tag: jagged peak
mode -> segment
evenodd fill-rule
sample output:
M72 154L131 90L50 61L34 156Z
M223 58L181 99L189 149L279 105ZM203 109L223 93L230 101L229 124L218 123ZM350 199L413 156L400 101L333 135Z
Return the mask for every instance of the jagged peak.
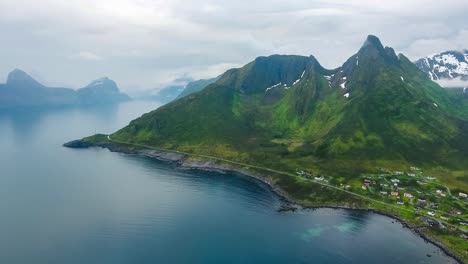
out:
M374 35L368 35L366 39L361 48L365 48L370 46L378 48L379 50L383 50L384 48L379 38Z
M372 59L377 59L382 58L387 63L394 63L398 61L398 58L393 48L389 47L384 47L381 42L379 38L373 35L369 35L360 49L357 54L360 58L364 58L368 57Z

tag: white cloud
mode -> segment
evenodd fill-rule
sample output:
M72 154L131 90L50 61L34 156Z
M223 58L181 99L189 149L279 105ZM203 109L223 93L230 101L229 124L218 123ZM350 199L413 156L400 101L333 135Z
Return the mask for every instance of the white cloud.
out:
M47 79L63 83L73 83L76 87L100 76L113 76L122 88L143 87L152 88L188 72L194 78L216 75L227 67L243 65L258 56L274 54L299 54L316 56L325 67L337 67L358 49L368 34L375 34L381 37L385 45L393 46L397 51L402 51L412 59L442 50L468 48L468 18L465 13L468 8L468 1L458 0L402 0L386 1L364 0L257 0L243 1L221 0L67 0L44 0L40 1L22 0L0 0L0 30L2 38L9 41L2 42L0 74L4 75L18 65L27 65L27 69L34 69ZM70 53L77 60L69 64Z
M455 78L457 79L447 80L440 80L436 81L440 86L448 88L464 87L468 87L468 81L462 80L459 78Z
M104 58L92 52L88 51L82 51L77 54L72 56L71 57L71 58L84 60L91 61L100 61Z
M417 59L431 54L445 51L450 50L460 50L468 49L468 28L466 29L460 30L457 34L448 38L439 37L418 39L414 40L403 52L410 54L412 59Z

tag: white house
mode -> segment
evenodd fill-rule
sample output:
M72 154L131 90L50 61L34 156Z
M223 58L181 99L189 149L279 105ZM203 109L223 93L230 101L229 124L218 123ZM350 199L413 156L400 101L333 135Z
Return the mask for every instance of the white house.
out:
M467 198L468 196L467 194L463 193L460 192L459 195L459 197L463 198Z
M413 197L413 195L409 193L404 193L404 197L411 198Z

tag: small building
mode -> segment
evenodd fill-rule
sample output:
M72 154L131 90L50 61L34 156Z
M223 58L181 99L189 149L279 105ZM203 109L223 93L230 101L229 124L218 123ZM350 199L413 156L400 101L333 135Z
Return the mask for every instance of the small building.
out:
M426 213L430 216L435 216L435 212L431 211L430 211Z
M372 182L368 179L365 179L364 182L366 183L370 183Z
M394 174L397 175L403 175L403 172L401 171L395 171Z
M439 190L436 190L437 195L438 194L441 194L442 192L442 191L438 189Z
M398 201L397 204L400 205L404 205L404 202L402 201Z
M413 198L413 195L409 193L404 193L404 197L409 198Z
M391 194L393 196L397 196L400 194L397 192L392 191Z
M391 182L394 183L398 183L401 182L397 179L391 179Z
M426 200L424 199L418 199L417 201L417 205L421 206L425 206L426 204Z
M415 177L417 175L413 173L408 173L408 176L413 177Z
M460 192L459 195L459 197L463 198L467 198L468 196L467 194Z
M366 185L362 185L362 188L363 190L367 190L368 187Z
M389 193L386 191L381 191L380 193L384 195L387 195Z

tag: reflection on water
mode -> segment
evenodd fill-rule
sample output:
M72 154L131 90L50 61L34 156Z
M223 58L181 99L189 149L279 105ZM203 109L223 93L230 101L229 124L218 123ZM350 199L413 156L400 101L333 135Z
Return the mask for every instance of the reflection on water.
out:
M6 122L12 130L13 134L18 141L30 139L37 131L38 126L46 120L54 116L67 116L72 119L77 114L86 114L93 117L96 122L113 122L116 117L119 105L112 105L96 106L51 107L38 107L24 108L0 109L0 122ZM61 129L58 126L57 129Z
M325 228L320 226L315 226L317 227L305 229L305 232L300 235L301 239L308 242L312 239L318 237L326 230Z
M238 263L449 263L451 260L408 230L385 217L366 212L328 209L304 210L297 213L277 213L281 201L265 186L252 179L237 175L187 171L170 164L157 162L145 157L113 153L103 149L74 150L61 147L61 143L95 133L110 133L122 127L134 118L158 106L150 102L128 102L113 107L13 110L0 112L0 239L0 263ZM426 257L429 252L433 258Z

